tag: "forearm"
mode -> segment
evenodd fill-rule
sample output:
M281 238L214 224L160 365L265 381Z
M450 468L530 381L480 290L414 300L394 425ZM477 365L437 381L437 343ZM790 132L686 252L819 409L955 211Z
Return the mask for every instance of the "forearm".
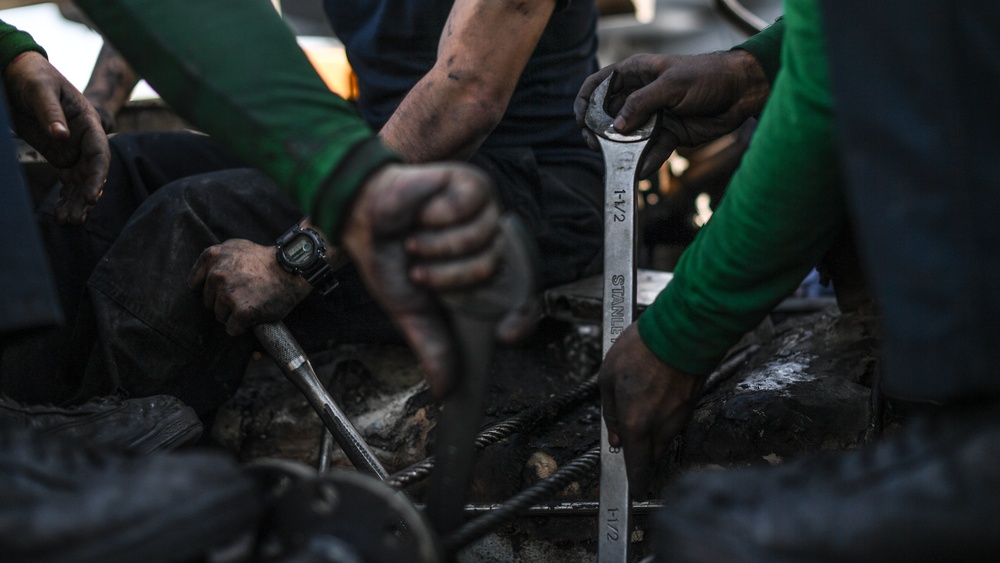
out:
M773 84L781 64L781 54L785 28L784 17L780 17L776 22L732 49L749 52L757 61L770 83Z
M348 103L329 92L282 21L268 4L238 0L218 0L211 2L186 2L163 0L81 0L80 5L135 68L178 113L229 147L234 153L268 173L295 200L330 237L336 235L344 213L358 189L373 172L397 157L382 147Z
M138 75L125 60L109 43L105 42L99 53L87 85L83 92L86 97L94 105L105 124L113 123L114 118L129 99L134 88L140 80Z
M429 73L412 88L380 133L387 145L400 152L411 162L466 159L473 154L501 120L524 69L555 8L555 0L457 0L453 5L438 47L437 61Z
M474 84L460 84L434 69L418 83L401 103L379 134L387 146L403 155L407 162L414 163L450 160L465 160L472 156L500 120L509 94L501 105L485 108L478 101L493 98L490 94L477 92Z
M722 205L680 260L672 281L640 319L638 327L645 343L660 359L685 372L702 375L710 371L742 334L754 327L779 301L793 291L846 225L846 206L841 187L831 121L831 105L821 38L818 32L797 31L794 43L785 47L786 62L747 154L728 188Z

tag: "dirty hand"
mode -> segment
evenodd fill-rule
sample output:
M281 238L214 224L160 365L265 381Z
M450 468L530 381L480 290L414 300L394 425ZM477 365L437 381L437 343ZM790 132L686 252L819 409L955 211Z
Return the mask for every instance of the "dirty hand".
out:
M194 290L201 288L204 304L226 328L228 335L238 335L259 324L283 320L291 310L308 295L312 288L306 280L284 270L277 261L275 247L258 245L247 240L232 239L205 249L196 262L188 278L188 286Z
M12 113L13 124L17 134L42 154L58 171L62 184L61 199L56 211L57 221L77 224L82 223L90 210L100 199L110 160L110 154L107 139L96 111L82 94L39 53L30 51L16 57L3 72Z
M715 139L736 129L747 119L758 114L762 109L770 90L766 76L753 56L742 50L690 56L639 54L605 68L586 79L573 105L577 121L591 149L599 150L598 141L584 121L592 93L609 74L616 73L608 89L606 111L615 118L615 129L621 133L628 133L642 126L654 113L662 111L659 130L651 143L640 167L639 178L645 178L654 173L678 146L694 146Z
M610 446L623 448L631 490L637 497L645 494L649 486L655 464L667 450L672 439L689 419L700 395L704 379L675 370L652 353L642 340L635 322L621 334L604 359L598 375L604 419L608 429Z
M435 397L443 398L454 385L456 375L457 345L451 333L445 312L436 299L437 292L467 288L486 281L492 276L499 262L498 206L492 194L490 181L480 172L467 165L387 166L370 179L362 189L348 218L342 237L343 245L353 258L369 290L401 330L408 343L420 359ZM507 318L498 329L499 337L507 341L520 335L518 330L505 330L517 326L524 328L531 323L511 323Z

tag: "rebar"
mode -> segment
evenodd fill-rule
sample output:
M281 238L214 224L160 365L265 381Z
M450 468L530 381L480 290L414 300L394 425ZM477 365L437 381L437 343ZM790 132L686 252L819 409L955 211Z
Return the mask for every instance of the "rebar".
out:
M579 479L594 471L600 460L601 448L599 444L561 467L549 477L523 490L500 505L496 509L465 524L443 539L443 544L446 552L453 553L517 517L520 513L570 485L574 481Z
M594 376L565 393L498 423L480 432L477 436L475 442L477 449L480 450L492 445L517 432L526 430L543 421L555 418L597 393L597 378ZM427 477L434 466L434 457L431 456L393 474L385 482L393 487L404 488Z

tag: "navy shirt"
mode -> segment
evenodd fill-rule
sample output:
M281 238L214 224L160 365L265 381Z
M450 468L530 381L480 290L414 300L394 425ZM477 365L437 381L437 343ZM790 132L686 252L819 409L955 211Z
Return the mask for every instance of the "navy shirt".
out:
M550 20L518 83L503 119L484 143L483 148L532 146L539 161L565 162L570 159L591 164L601 156L586 148L573 114L573 102L584 80L598 69L596 28L597 12L594 0L574 0L565 5L561 2ZM377 130L385 124L408 92L434 66L441 32L453 5L453 0L323 0L334 33L345 45L349 61L357 77L359 89L359 106L364 119Z

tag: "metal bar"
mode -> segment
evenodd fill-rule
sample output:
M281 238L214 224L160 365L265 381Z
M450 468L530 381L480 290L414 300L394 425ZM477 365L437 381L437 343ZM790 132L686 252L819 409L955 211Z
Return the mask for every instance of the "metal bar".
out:
M488 283L456 292L440 295L441 303L449 313L453 334L458 342L461 376L445 401L441 417L438 422L434 449L437 467L430 477L425 497L428 501L426 513L433 529L443 538L464 523L463 510L477 456L476 437L484 416L484 405L497 323L510 312L522 308L534 296L536 272L530 248L532 240L515 217L507 215L500 219L502 265Z
M477 452L474 442L483 416L484 404L493 344L495 320L491 319L485 321L455 314L455 336L461 341L462 377L446 401L437 425L437 436L434 445L436 465L434 472L430 476L426 496L429 500L425 512L433 529L442 537L462 525L464 518L462 510L468 493Z
M446 551L452 553L489 533L501 525L512 520L525 509L536 504L544 498L568 486L572 481L580 478L593 470L600 457L599 447L594 447L575 459L565 464L549 477L520 492L503 503L500 509L483 515L469 522L442 539Z
M350 421L329 394L319 380L307 357L283 322L254 326L254 333L288 379L300 389L357 470L374 476L383 481L388 477L388 473Z
M576 407L583 401L592 397L597 391L596 376L561 395L500 422L482 431L476 436L475 443L480 450L488 447L517 432L528 430L540 422L553 419ZM434 466L434 457L430 456L390 476L387 482L391 487L402 488L421 480L426 477Z
M526 516L540 517L551 516L573 516L588 517L597 515L600 510L598 501L577 501L575 502L548 503L539 504L526 509L520 513ZM497 510L504 506L501 502L493 504L469 504L465 505L464 511L467 516L476 516ZM646 514L663 507L663 503L656 501L633 501L631 510L632 514Z
M606 354L623 330L632 323L635 315L636 289L635 237L636 225L635 202L635 171L645 143L619 143L599 137L605 162L605 223L602 357ZM602 414L601 429L600 499L598 561L623 563L628 560L629 543L630 495L624 456L620 448L610 446L607 427Z
M609 86L614 78L612 73L597 87L591 97L585 119L586 124L597 136L605 161L605 221L603 314L603 352L605 356L621 332L634 320L636 300L635 232L636 228L635 195L636 172L640 158L656 126L656 115L652 116L643 126L628 134L619 133L614 128L614 120L605 110ZM624 456L620 448L610 446L607 429L602 412L601 430L600 508L598 538L598 560L603 563L625 563L628 559L630 532L629 524L630 496Z

